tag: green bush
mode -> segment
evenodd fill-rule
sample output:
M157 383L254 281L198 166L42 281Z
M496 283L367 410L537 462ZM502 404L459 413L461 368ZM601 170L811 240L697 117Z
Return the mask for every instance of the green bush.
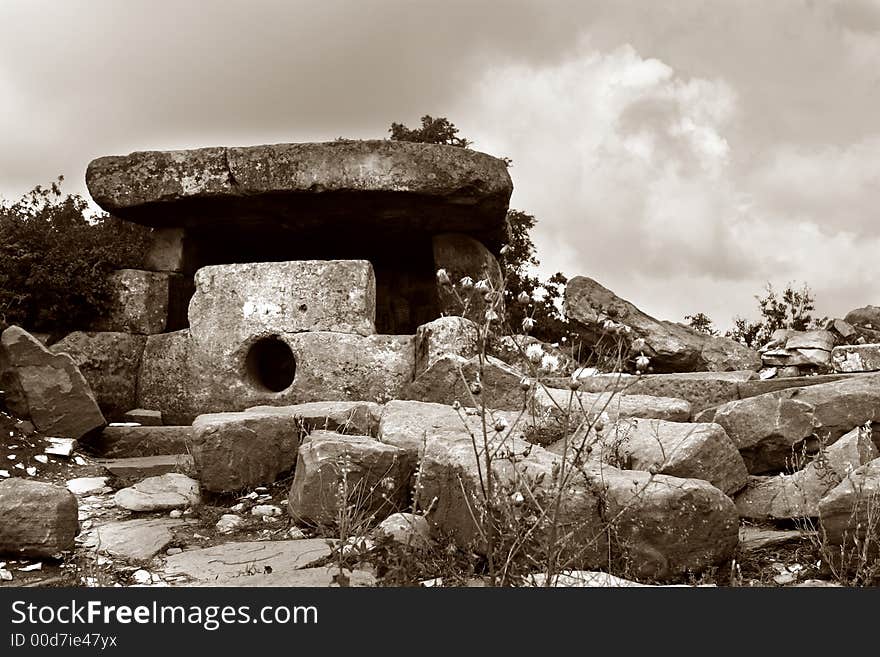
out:
M88 203L78 195L62 195L60 188L61 178L48 188L38 186L13 204L0 204L0 329L16 324L32 331L61 335L73 330L86 328L101 312L109 300L108 274L117 268L141 268L151 230L103 214L87 216Z

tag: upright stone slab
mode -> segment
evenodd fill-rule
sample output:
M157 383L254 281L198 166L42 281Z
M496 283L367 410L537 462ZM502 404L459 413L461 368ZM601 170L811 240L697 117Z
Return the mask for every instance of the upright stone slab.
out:
M150 245L145 258L145 267L149 270L159 272L173 272L180 273L184 271L185 263L185 254L184 250L185 232L183 228L157 228L152 231Z
M415 337L415 373L417 377L432 365L441 357L447 355L456 355L465 358L476 356L479 351L479 329L475 323L465 318L458 316L440 317L433 321L418 327Z
M8 409L21 418L29 419L40 432L54 436L77 439L96 429L104 426L106 422L88 385L71 357L65 353L53 354L27 332L16 326L11 326L0 335L0 389L5 390L5 403Z
M108 419L119 420L129 410L137 406L137 383L142 354L146 343L146 336L115 332L74 332L51 346L50 351L54 353L66 353L71 356L93 392L102 411Z
M137 402L135 406L160 410L166 423L176 425L190 424L198 413L193 398L193 389L199 384L194 378L189 329L171 333L149 336L146 341L137 381Z
M165 332L168 316L169 292L169 274L131 269L122 269L110 274L111 299L109 307L102 317L95 321L91 329L98 331L123 332L149 335Z

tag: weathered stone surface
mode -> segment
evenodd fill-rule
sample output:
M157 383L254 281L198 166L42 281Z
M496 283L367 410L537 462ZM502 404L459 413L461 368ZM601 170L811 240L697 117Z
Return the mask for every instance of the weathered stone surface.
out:
M730 557L737 544L738 519L733 502L708 482L637 472L625 472L605 465L580 469L566 482L567 488L560 499L559 527L570 542L565 558L574 567L590 568L608 564L609 550L615 565L625 564L639 576L662 579L674 578L688 572L699 572ZM426 501L437 498L429 519L445 535L451 535L459 545L480 548L479 532L473 522L482 512L477 464L472 446L464 442L447 443L435 441L429 444L423 464L421 498ZM560 458L538 447L524 448L525 444L512 441L507 446L517 458L516 473L510 459L496 459L493 464L496 480L506 490L528 485L530 490L554 496L552 473ZM613 519L613 527L609 533L606 519ZM614 537L610 546L607 541L609 534Z
M192 455L202 487L212 492L231 492L275 482L280 474L293 468L301 437L301 427L295 415L261 413L257 411L199 415L193 423Z
M127 423L136 423L142 426L156 427L157 426L163 426L163 420L161 411L145 409L132 409L125 412L123 416L123 421Z
M74 539L79 530L78 517L78 506L75 496L65 488L46 483L31 481L20 478L0 480L0 554L16 557L52 557L60 552L74 548Z
M470 320L457 316L440 317L433 321L418 327L415 336L415 376L420 375L432 365L441 357L447 355L456 355L467 359L477 355L479 351L479 330L476 324Z
M370 571L359 569L350 570L346 568L342 574L344 578L344 585L339 582L340 572L337 565L326 565L296 570L269 571L257 569L257 574L249 574L238 576L228 579L219 578L211 582L198 583L191 586L217 586L259 588L263 587L284 588L323 588L344 586L349 587L371 587L376 585L376 578Z
M621 559L637 577L665 579L692 572L697 573L732 557L738 543L739 520L734 503L718 489L705 481L679 478L636 471L621 471L606 467L596 476L603 488L603 498L606 502L605 517L614 519L612 547L620 551Z
M863 327L871 329L880 330L880 307L871 305L859 308L850 311L844 318L844 321L854 326Z
M803 448L824 443L828 446L854 427L875 419L880 413L880 375L866 375L808 387L787 389L727 403L715 409L714 421L722 426L739 449L751 474L759 474L782 471L789 467L793 456L799 456Z
M550 388L540 388L535 391L534 400L537 409L552 418L560 417L567 411L574 417L586 415L599 417L603 416L610 420L625 417L652 418L677 422L688 422L691 416L691 408L689 403L683 399L633 394L575 392Z
M578 367L577 362L562 350L528 335L503 336L490 344L490 354L496 357L515 368L530 376L549 377L565 377L573 373Z
M680 324L658 320L644 313L632 304L622 299L590 278L579 276L569 280L565 294L565 310L567 318L577 322L589 343L595 343L604 333L603 322L607 319L628 326L631 330L626 340L641 338L646 344L644 354L650 357L655 372L721 371L758 370L761 365L760 355L729 338L707 336Z
M482 325L486 320L486 311L493 308L498 316L504 316L504 302L500 295L503 283L503 279L500 267L495 257L482 243L470 236L458 233L442 233L433 237L432 241L435 267L437 271L443 270L449 278L451 285L438 281L437 292L439 299L441 312L446 315L463 316ZM475 284L482 280L486 282L493 295L488 302L485 298L486 290ZM467 289L459 283L463 277L469 277L475 285Z
M314 402L285 406L257 406L246 409L247 412L253 412L265 415L284 415L294 417L305 433L315 430L326 430L344 434L357 435L374 435L377 431L383 408L380 404L373 402L359 402L338 401L334 402Z
M215 525L215 527L220 534L229 534L234 532L244 526L245 520L239 516L234 514L223 514Z
M867 548L876 553L877 547L877 512L880 501L880 457L858 468L849 474L819 502L820 525L825 539L831 546L844 546L851 555L856 548L856 539L863 542L871 535Z
M880 453L872 441L870 432L861 427L857 427L843 436L820 453L802 469L793 473L769 477L750 477L749 487L734 499L741 516L750 519L784 519L814 517L819 515L819 502L829 491L840 483L848 473L879 457Z
M359 335L324 332L306 332L278 336L289 348L295 363L293 383L277 393L254 381L254 368L260 369L259 362L248 368L246 352L231 362L214 363L201 360L188 339L188 331L167 335L175 338L153 342L153 338L148 339L143 360L139 385L139 405L161 410L167 421L184 424L192 421L196 415L213 412L238 411L258 405L280 406L323 401L383 401L397 397L412 380L414 365L413 336ZM273 353L263 355L271 361Z
M131 269L121 269L110 274L111 299L106 313L91 326L94 331L111 332L120 332L150 335L165 332L168 316L169 290L169 274Z
M318 225L328 232L354 227L423 231L502 232L512 184L504 161L470 149L386 140L360 141L345 140L322 143L281 144L238 148L213 147L187 151L143 152L100 158L90 163L85 178L92 198L104 209L119 217L155 226L204 226L277 224L300 230Z
M170 473L148 478L130 487L119 490L114 496L114 503L121 508L133 511L162 511L176 509L180 509L199 504L201 500L198 482L184 475L176 473Z
M683 399L690 402L693 413L740 398L739 389L742 382L750 381L756 374L750 370L726 372L701 372L641 375L637 376L626 374L599 374L578 378L581 391L598 393L614 391L629 395L643 395ZM548 383L554 387L567 388L570 379L557 379Z
M146 342L146 336L119 332L73 332L49 348L52 353L66 353L70 355L90 387L105 417L114 420L121 418L125 412L137 405L137 382L141 359Z
M154 477L170 473L182 472L191 472L194 468L191 455L186 453L162 455L116 458L97 461L108 473L125 480L138 480L148 477Z
M340 491L344 492L346 509L351 508L352 517L348 520L356 525L365 522L371 517L377 522L406 505L410 472L405 451L367 436L330 435L322 432L300 446L296 470L290 492L288 506L291 517L296 521L327 527L338 525L340 514Z
M438 358L406 388L399 397L428 402L450 404L456 401L468 406L474 405L474 399L478 403L485 403L488 407L507 410L523 409L527 394L519 386L524 374L501 361L486 355L482 371L481 392L475 396L470 388L480 373L479 357L475 356L468 359L450 353Z
M265 572L268 566L274 574L281 575L305 568L329 556L331 549L326 539L302 539L304 540L231 542L201 549L189 550L170 556L166 559L163 571L166 576L184 576L198 582L212 582L218 585L232 585L234 579Z
M137 406L160 410L166 422L177 425L183 425L191 423L197 413L194 407L192 390L194 385L192 372L191 343L188 329L165 334L149 336L146 341L137 382Z
M195 277L196 290L189 307L190 332L196 350L210 362L222 363L245 358L241 350L248 347L254 338L305 331L328 331L340 333L354 333L365 336L375 334L375 278L371 264L363 260L252 263L209 266L199 270Z
M9 326L0 337L0 389L5 391L4 402L8 409L21 418L29 419L38 430L45 434L76 439L107 424L93 394L72 358L66 354L53 354L24 330L16 326Z
M824 330L815 330L811 331L791 331L784 346L788 349L813 349L827 351L831 351L834 345L834 337L831 332Z
M67 481L65 485L70 492L77 496L82 496L89 495L101 492L106 488L107 477L79 477Z
M88 441L89 447L97 454L106 458L120 458L165 455L182 454L188 450L193 436L192 426L187 425L181 426L108 426Z
M184 271L185 261L184 243L185 239L185 231L181 228L157 228L152 231L150 245L145 256L144 265L147 270L159 272L174 272L179 273Z
M376 534L390 539L399 544L416 549L429 549L433 544L430 526L425 516L402 512L392 514L383 520L376 528Z
M730 439L719 425L670 422L662 420L629 418L620 420L603 429L602 433L579 431L563 445L557 443L547 449L559 454L564 446L570 455L588 445L591 449L590 457L626 470L649 471L682 478L699 479L711 483L729 496L746 486L748 475L743 459Z
M832 360L835 370L839 372L864 372L880 370L880 344L865 344L861 345L848 345L835 347L832 352Z
M185 521L177 519L135 519L107 523L97 527L89 539L85 542L85 546L118 558L135 561L144 561L149 560L171 543L174 539L174 528L182 526Z
M816 536L816 532L797 530L783 530L745 525L740 528L740 549L744 551L752 551L769 547L773 547L787 543L809 539Z
M788 378L773 378L765 380L750 380L739 384L739 399L744 399L775 391L798 387L805 387L843 380L848 377L843 374L824 374L820 375L792 377Z

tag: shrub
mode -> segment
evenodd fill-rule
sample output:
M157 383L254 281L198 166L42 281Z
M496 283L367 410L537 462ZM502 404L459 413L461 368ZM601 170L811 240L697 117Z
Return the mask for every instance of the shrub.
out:
M75 329L85 328L98 316L109 299L108 274L116 268L140 268L147 246L150 230L104 214L89 216L87 201L78 195L61 195L62 176L48 188L38 186L12 204L0 204L0 330L14 323L29 330L60 335Z

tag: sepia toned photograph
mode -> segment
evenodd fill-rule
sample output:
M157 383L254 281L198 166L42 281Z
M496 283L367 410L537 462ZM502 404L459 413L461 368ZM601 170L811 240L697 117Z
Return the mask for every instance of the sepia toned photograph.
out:
M422 601L447 589L689 589L870 588L880 577L880 0L540 0L0 0L0 591L9 594L3 648L115 647L113 623L192 624L204 630L244 623L251 638L276 626L316 623L325 607L290 595L291 589L416 589ZM161 606L174 589L204 590L204 605L245 588L229 617L217 606ZM29 605L30 596L65 590L68 608ZM109 590L131 590L130 607L101 607ZM260 606L255 589L285 589L288 597ZM47 630L68 615L77 636Z

